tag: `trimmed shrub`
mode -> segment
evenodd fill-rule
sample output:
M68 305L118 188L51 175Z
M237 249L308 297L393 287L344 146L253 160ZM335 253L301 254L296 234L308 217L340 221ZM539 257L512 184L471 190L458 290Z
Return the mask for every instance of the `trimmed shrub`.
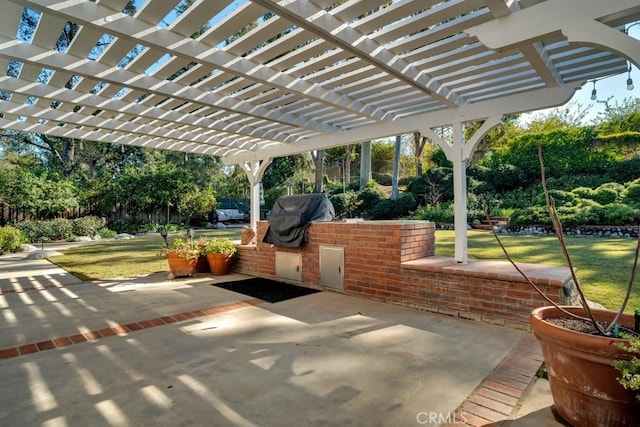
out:
M26 221L16 224L17 228L23 232L28 242L32 243L36 242L41 238L45 238L51 240L70 240L73 236L73 221L66 219L53 219L55 220L41 221Z
M605 205L609 204L614 203L619 200L619 193L615 189L607 187L600 186L594 191L592 199L601 204L601 205Z
M116 232L107 228L100 228L97 233L102 238L108 239L109 238L116 238L114 237L118 234Z
M103 227L104 223L102 219L98 217L94 216L87 216L79 218L72 220L73 226L73 233L78 236L86 236L93 237L99 229Z
M540 191L540 186L533 186L527 188L516 190L511 191L503 193L500 197L502 203L502 207L506 208L519 209L523 207L529 206L533 205Z
M415 208L415 200L410 193L402 193L396 200L388 199L384 199L373 208L370 213L370 217L373 219L395 219L409 215L411 210Z
M415 214L415 218L419 220L426 220L438 223L445 223L450 224L454 222L454 210L453 203L441 203L443 204L429 205L423 206L418 208Z
M108 222L108 228L112 230L116 231L116 233L122 233L135 234L142 228L144 224L140 221L133 221L126 218L116 218Z
M513 213L510 218L510 224L517 225L532 225L536 224L545 225L552 224L548 213L546 207L538 206L534 206L521 209L515 209Z
M525 174L521 169L516 166L509 164L501 164L494 170L490 170L487 179L488 183L492 186L495 192L500 193L518 188L524 185L526 182Z
M392 185L392 175L387 173L385 174L376 173L372 173L372 177L377 183L381 185L388 186Z
M561 223L565 226L574 226L583 225L598 224L600 220L599 214L595 208L591 206L580 207L576 206L565 206L557 208L558 217Z
M574 194L580 198L584 198L593 199L594 191L592 188L586 187L577 187L570 191Z
M573 206L577 205L578 201L580 200L574 193L566 191L560 190L549 190L549 194L555 202L556 207L567 206ZM540 206L546 206L545 196L543 192L535 198L534 204Z
M413 176L407 176L405 177L399 178L399 185L402 186L407 186L409 185L417 179L417 177Z
M603 220L605 224L634 224L640 212L638 209L634 209L627 205L619 203L614 203L603 206L604 213Z
M600 185L597 189L606 188L614 190L621 196L624 191L625 187L624 185L617 182L608 182Z
M63 219L55 219L50 221L51 231L51 235L48 237L52 240L70 240L74 237L73 230L73 223L71 220Z
M369 212L379 203L383 200L384 194L381 190L371 187L367 187L358 193L357 198L358 206L358 210L363 217L368 216Z
M622 201L625 204L634 208L640 208L640 183L636 180L627 186L623 194Z
M15 227L9 226L0 227L0 255L11 252L14 252L20 245L23 241L22 235L19 229Z
M447 202L453 200L453 174L451 168L446 168L441 167L432 169L425 173L419 178L414 181L408 186L408 190L416 197L419 195L427 195L427 204L436 204L440 202Z
M332 194L329 198L334 207L335 212L337 217L342 218L351 217L352 213L356 208L357 198L357 194L352 191L348 191L344 193Z

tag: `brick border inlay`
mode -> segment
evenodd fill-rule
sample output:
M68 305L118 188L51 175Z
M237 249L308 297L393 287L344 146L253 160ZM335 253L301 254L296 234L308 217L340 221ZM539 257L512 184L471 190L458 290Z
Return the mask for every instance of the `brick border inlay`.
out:
M246 307L254 306L265 301L259 299L250 299L237 302L169 315L158 318L129 323L101 329L76 334L64 337L59 337L35 343L30 343L4 349L0 349L0 359L7 359L47 350L64 347L89 341L94 341L111 336L122 336L137 331L167 324L179 322L185 320L189 320L208 315L231 311Z
M511 415L519 406L520 401L531 383L535 380L537 372L543 362L542 352L539 343L532 334L528 334L520 341L490 375L484 379L480 385L460 406L455 412L454 422L449 426L468 426L477 427L491 425L500 421L508 420Z

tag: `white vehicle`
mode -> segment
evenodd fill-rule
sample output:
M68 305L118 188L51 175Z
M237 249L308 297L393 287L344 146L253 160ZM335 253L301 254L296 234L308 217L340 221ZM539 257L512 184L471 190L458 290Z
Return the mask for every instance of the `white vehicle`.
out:
M239 210L237 209L224 209L225 212L231 222L244 222L245 218L245 214Z
M217 221L218 222L229 222L229 218L224 209L216 209Z

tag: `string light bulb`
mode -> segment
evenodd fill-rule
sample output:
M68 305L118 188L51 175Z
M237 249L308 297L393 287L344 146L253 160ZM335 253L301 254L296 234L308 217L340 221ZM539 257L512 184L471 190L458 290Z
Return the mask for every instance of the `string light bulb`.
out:
M597 98L597 92L595 86L596 82L594 79L593 84L593 88L591 92L591 96L590 99L592 100L596 100Z
M634 87L633 81L631 77L631 64L629 61L628 70L628 78L626 82L627 86L627 90L631 91L632 89L633 91Z

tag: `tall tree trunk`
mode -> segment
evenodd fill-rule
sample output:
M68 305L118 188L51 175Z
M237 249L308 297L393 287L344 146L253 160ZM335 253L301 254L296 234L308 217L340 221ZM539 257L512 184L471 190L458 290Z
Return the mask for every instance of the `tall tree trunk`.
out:
M351 172L350 170L351 162L351 158L353 147L353 145L348 145L346 148L345 156L344 161L344 172L345 186L349 187L350 181Z
M392 182L392 186L391 199L395 201L398 197L399 189L398 190L399 167L400 155L401 139L401 135L397 135L395 141L394 158L393 169Z
M368 182L372 179L371 162L371 141L361 142L360 174L360 190L364 189Z
M68 176L72 173L76 166L75 155L75 139L66 139L63 144L63 150L62 148L61 158L63 163L63 167L64 175Z
M317 150L315 156L311 155L314 161L315 169L315 176L314 193L321 193L324 189L324 166L325 150Z
M420 132L413 132L414 155L416 170L416 177L421 177L423 173L423 166L421 158L423 152L427 142L427 138L421 136Z

